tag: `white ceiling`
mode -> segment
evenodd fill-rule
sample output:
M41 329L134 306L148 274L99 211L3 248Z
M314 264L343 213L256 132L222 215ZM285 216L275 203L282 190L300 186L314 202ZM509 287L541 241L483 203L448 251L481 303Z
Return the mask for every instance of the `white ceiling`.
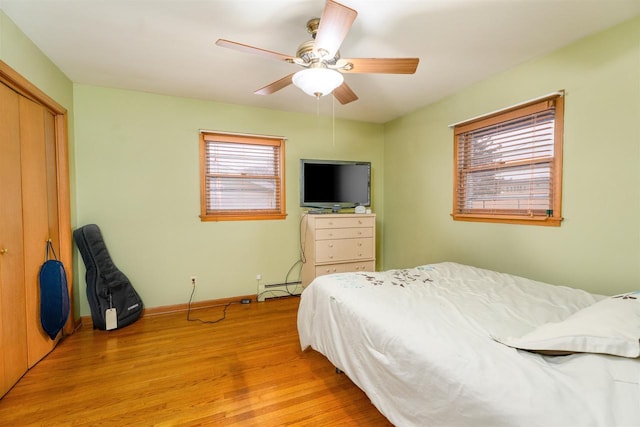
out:
M309 39L305 26L308 19L321 16L325 0L0 0L0 7L35 44L74 82L314 114L332 114L344 118L383 123L456 92L462 88L640 14L640 0L341 0L343 4L357 10L358 15L340 50L343 57L420 57L420 63L415 75L345 75L346 81L359 97L358 101L342 106L329 95L318 102L292 85L269 96L253 95L254 91L296 70L298 66L215 46L215 40L223 38L294 56L299 44Z

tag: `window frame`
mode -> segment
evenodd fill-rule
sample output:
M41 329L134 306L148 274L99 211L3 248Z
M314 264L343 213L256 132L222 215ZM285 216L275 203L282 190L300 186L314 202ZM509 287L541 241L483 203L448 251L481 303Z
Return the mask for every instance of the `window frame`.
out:
M463 221L517 224L548 226L560 226L563 219L562 214L562 186L564 107L564 91L560 92L479 117L453 125L454 133L454 153L453 208L451 216L454 220ZM523 118L555 107L554 120L553 158L549 162L551 174L549 178L549 183L551 191L550 201L552 209L546 211L544 215L530 213L499 213L500 209L494 209L494 213L479 209L474 213L472 208L464 208L458 194L462 189L461 185L467 172L460 170L459 148L461 135L519 118Z
M254 220L277 220L286 218L285 146L285 137L240 134L212 131L200 131L200 221L231 221ZM276 201L276 209L245 209L211 210L207 209L208 196L207 191L207 144L216 142L228 144L272 146L277 148L274 160L278 162L279 167L274 177L276 184L276 192L274 200Z

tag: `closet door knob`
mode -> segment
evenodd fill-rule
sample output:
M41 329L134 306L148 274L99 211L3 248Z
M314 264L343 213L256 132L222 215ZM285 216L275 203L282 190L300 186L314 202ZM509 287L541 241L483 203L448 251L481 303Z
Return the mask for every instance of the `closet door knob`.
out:
M8 249L6 248L4 248L0 250L0 254L3 255L7 253L8 253Z

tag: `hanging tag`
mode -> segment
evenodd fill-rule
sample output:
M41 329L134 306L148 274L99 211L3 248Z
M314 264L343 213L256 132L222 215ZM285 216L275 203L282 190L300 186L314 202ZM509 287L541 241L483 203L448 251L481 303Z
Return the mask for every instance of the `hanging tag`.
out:
M116 308L110 308L106 310L105 315L106 326L106 330L110 330L118 328L117 327L117 315Z

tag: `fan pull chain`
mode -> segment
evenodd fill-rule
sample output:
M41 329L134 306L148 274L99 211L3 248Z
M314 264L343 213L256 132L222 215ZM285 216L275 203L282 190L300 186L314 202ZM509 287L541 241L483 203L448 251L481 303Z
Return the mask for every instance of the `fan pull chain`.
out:
M333 146L335 149L335 98L336 97L332 96L332 137Z

